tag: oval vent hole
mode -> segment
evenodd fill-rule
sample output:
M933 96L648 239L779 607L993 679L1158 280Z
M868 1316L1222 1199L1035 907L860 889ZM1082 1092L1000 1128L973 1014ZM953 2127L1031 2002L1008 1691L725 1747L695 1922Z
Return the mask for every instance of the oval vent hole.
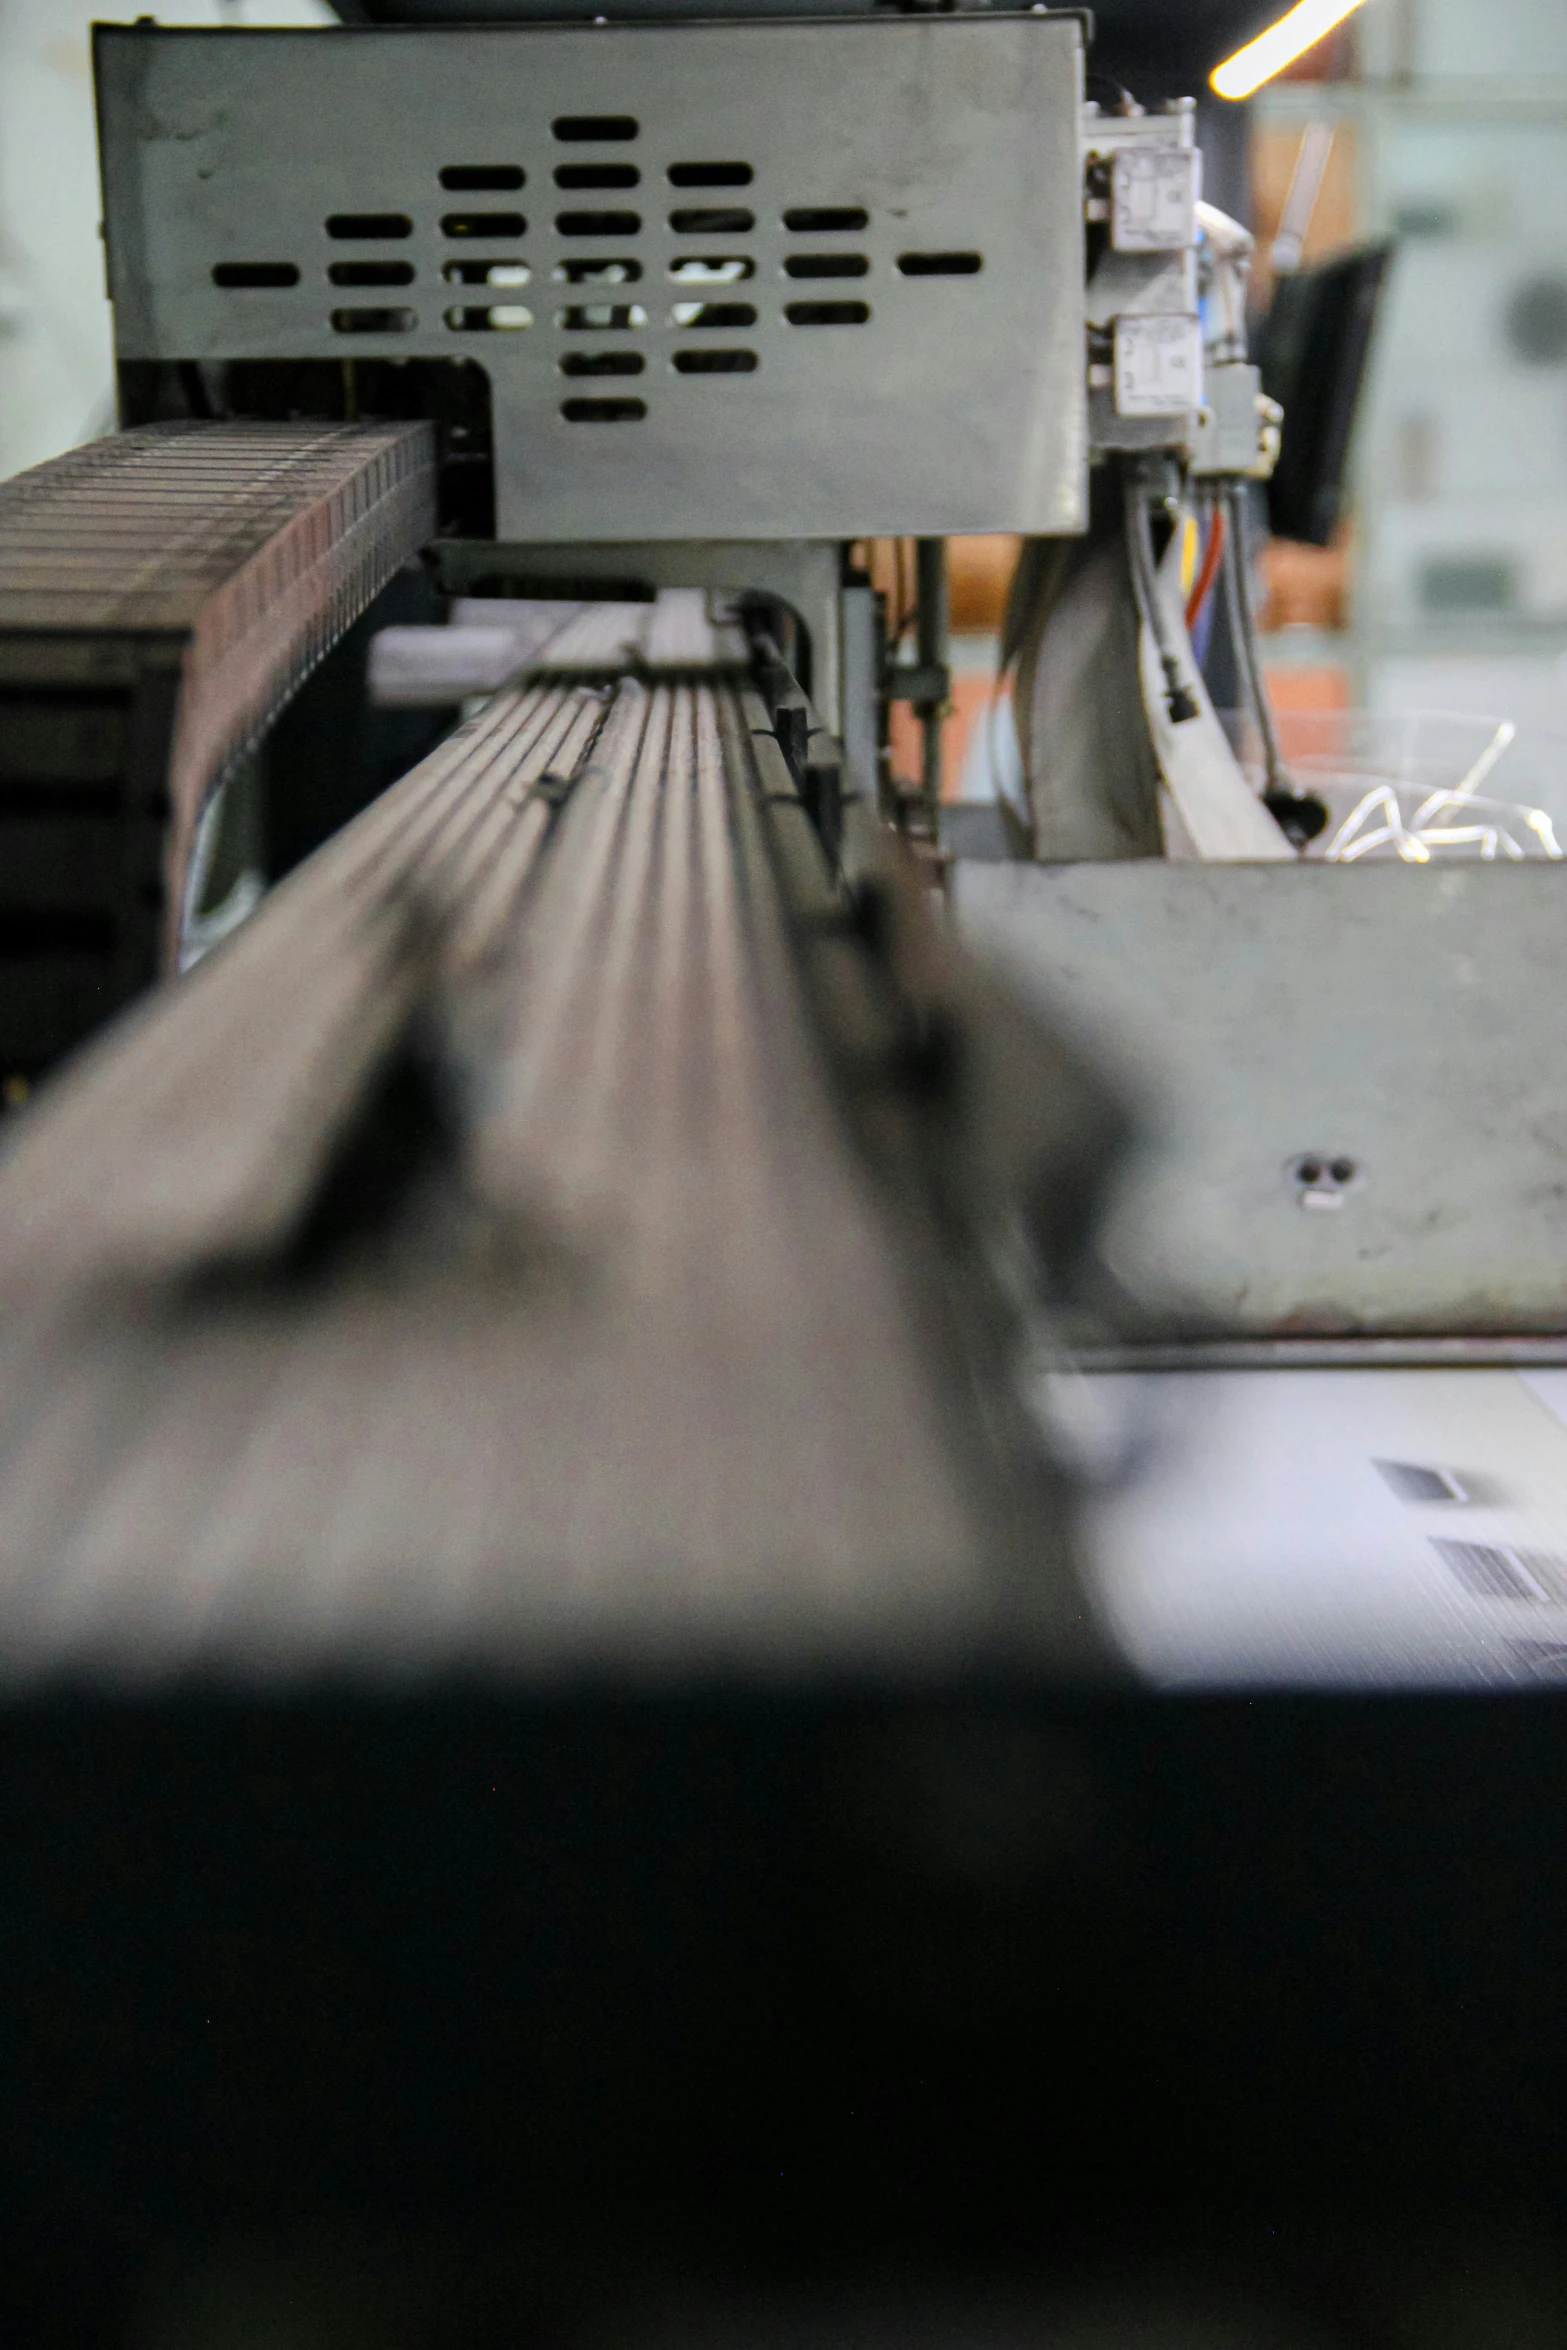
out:
M978 274L983 266L983 257L977 251L945 253L906 253L898 256L897 267L902 274L913 277L932 276L958 276Z
M789 232L814 234L864 230L868 225L868 212L861 207L805 207L786 211L783 217L785 227Z
M230 262L214 265L211 275L216 286L230 289L287 287L297 284L301 278L298 266L290 262Z
M705 207L674 210L669 216L669 226L673 232L683 235L727 236L748 234L755 226L754 213L738 207Z
M564 164L556 168L553 175L556 186L566 191L619 190L634 188L640 183L640 171L635 165L624 163Z
M848 253L828 253L824 254L794 254L787 257L783 265L786 274L795 279L847 279L862 278L869 273L869 259L864 255Z
M556 230L564 237L595 237L633 235L639 233L642 224L640 215L633 211L568 211L556 215Z
M756 351L740 348L724 349L684 349L674 353L673 364L676 371L685 374L737 374L754 372L759 364Z
M627 116L585 115L556 117L552 125L553 136L562 143L607 143L633 140L640 134L637 119Z
M681 188L720 188L749 186L755 177L752 166L742 161L701 161L675 163L668 168L668 179L673 186Z
M507 164L449 165L439 171L439 184L448 191L461 193L506 192L519 190L525 185L525 173L521 167Z
M755 273L755 263L749 256L708 256L679 260L671 263L667 273L670 280L676 283L698 286L711 286L740 283L751 279Z
M453 240L480 238L510 239L521 237L526 231L526 219L521 213L508 211L450 213L442 217L441 224L442 235Z
M643 275L641 262L628 258L571 259L558 263L552 273L556 282L573 285L619 285L637 282Z
M445 262L441 275L446 284L498 288L521 287L530 282L531 274L528 265L522 262L475 258ZM398 264L371 264L372 267L398 267Z
M335 308L331 314L331 326L336 333L392 334L411 331L417 323L412 309L398 307L374 308Z
M445 323L450 330L471 332L496 331L520 331L534 325L534 314L527 306L520 304L462 306L445 311Z
M414 264L402 260L357 260L333 262L328 269L329 280L334 286L363 288L407 285L415 280Z
M647 414L646 402L638 398L621 396L598 398L579 397L566 400L562 405L561 413L567 421L575 423L609 423L642 420Z
M859 301L800 301L785 305L785 317L791 325L811 327L859 325L868 322L871 314L869 304Z
M641 328L648 324L648 313L640 304L595 304L567 307L556 314L556 325L568 331L594 332Z
M753 304L741 302L687 302L674 304L670 313L670 324L681 328L728 329L752 326L756 323L757 313Z
M339 213L328 217L325 225L328 236L338 241L368 241L406 238L412 234L412 221L407 215L396 213Z
M645 371L646 361L640 352L624 350L601 352L568 352L558 362L561 374L574 378L635 376Z

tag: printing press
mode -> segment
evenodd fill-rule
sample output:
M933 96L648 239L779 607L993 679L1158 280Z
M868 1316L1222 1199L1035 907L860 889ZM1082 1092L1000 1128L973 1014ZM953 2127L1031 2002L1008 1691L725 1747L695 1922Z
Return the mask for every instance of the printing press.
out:
M559 6L294 33L99 26L94 58L121 429L0 487L0 1426L0 1779L7 1819L7 2284L18 2342L1036 2342L1359 2341L1453 2208L1556 2225L1567 2047L1557 2015L1559 1775L1551 1694L1176 1696L1147 1684L1100 1603L1068 1407L1103 1372L1165 1362L1563 1358L1558 1125L1535 1030L1493 1010L1549 928L1549 867L1326 867L1303 856L1317 815L1272 737L1243 568L1250 505L1289 428L1246 347L1247 231L1205 199L1191 102L1142 109L1090 78L1088 13ZM1025 759L1022 793L984 809L942 800L948 537L1023 534L1007 629ZM1252 748L1223 726L1193 649L1181 552L1198 529L1224 594ZM1405 1082L1437 1040L1463 1130ZM891 603L868 549L914 541L910 608ZM891 711L919 719L921 773L897 773ZM1506 1830L1454 1857L1454 1814Z

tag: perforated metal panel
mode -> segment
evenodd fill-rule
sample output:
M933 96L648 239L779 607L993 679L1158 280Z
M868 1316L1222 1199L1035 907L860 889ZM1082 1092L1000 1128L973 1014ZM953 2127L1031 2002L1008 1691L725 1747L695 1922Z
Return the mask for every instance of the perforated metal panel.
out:
M1082 40L1076 19L1028 17L254 34L103 28L96 47L112 299L122 359L468 358L482 362L493 386L499 536L516 539L847 537L870 531L1067 530L1081 526L1084 478L1083 259L1077 135Z

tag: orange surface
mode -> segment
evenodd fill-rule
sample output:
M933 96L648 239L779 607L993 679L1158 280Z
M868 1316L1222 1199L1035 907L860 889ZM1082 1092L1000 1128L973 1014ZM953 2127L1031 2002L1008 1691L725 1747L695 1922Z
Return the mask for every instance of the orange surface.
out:
M1347 625L1349 561L1348 531L1342 528L1328 548L1317 548L1286 540L1270 539L1260 558L1265 597L1258 621L1265 632L1299 624L1326 630L1340 630Z
M943 799L956 799L964 765L976 729L986 725L994 679L982 673L961 673L953 676L950 708L943 724ZM891 716L892 763L895 774L907 782L917 782L922 769L922 732L908 704L895 704Z
M992 633L1000 631L1013 572L1023 540L1015 533L954 537L948 540L949 620L954 633Z
M982 534L948 539L949 624L956 635L998 635L1021 542L1015 534ZM954 798L976 725L983 724L992 694L993 678L985 672L960 671L953 677L950 707L943 726L944 796ZM861 550L875 586L885 595L891 624L912 605L914 590L914 542L883 539L864 543ZM917 783L922 765L922 731L908 703L893 704L890 727L893 772L904 782Z
M1252 224L1256 245L1251 276L1251 302L1265 311L1272 297L1271 245L1276 234L1300 147L1303 132L1297 126L1259 126L1253 129L1251 170ZM1355 125L1338 122L1303 249L1303 260L1309 264L1354 241L1359 231L1359 161Z
M1315 718L1325 712L1344 711L1350 707L1349 676L1343 668L1329 664L1295 668L1267 667L1264 647L1264 682L1274 714L1280 749L1285 759L1302 755L1321 744L1320 733L1312 728L1304 734L1291 726L1292 717Z

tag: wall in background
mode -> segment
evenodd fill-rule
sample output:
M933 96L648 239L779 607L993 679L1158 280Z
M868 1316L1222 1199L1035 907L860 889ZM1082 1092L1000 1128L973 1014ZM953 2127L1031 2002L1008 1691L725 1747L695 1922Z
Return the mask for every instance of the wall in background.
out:
M1277 546L1270 557L1272 674L1283 700L1326 683L1342 699L1378 708L1485 712L1567 740L1567 4L1554 0L1371 0L1355 21L1357 70L1350 82L1276 84L1255 102L1259 211L1267 210L1308 121L1331 122L1336 145L1317 246L1387 235L1398 248L1357 436L1354 509L1335 586L1332 557Z
M104 291L89 29L93 19L136 12L105 7L103 0L0 0L0 478L108 430L113 421L110 325ZM313 25L335 22L324 0L157 0L160 23L216 26Z
M1371 80L1459 83L1471 88L1483 82L1530 81L1541 75L1567 75L1567 11L1558 0L1371 0L1355 26L1361 74Z

